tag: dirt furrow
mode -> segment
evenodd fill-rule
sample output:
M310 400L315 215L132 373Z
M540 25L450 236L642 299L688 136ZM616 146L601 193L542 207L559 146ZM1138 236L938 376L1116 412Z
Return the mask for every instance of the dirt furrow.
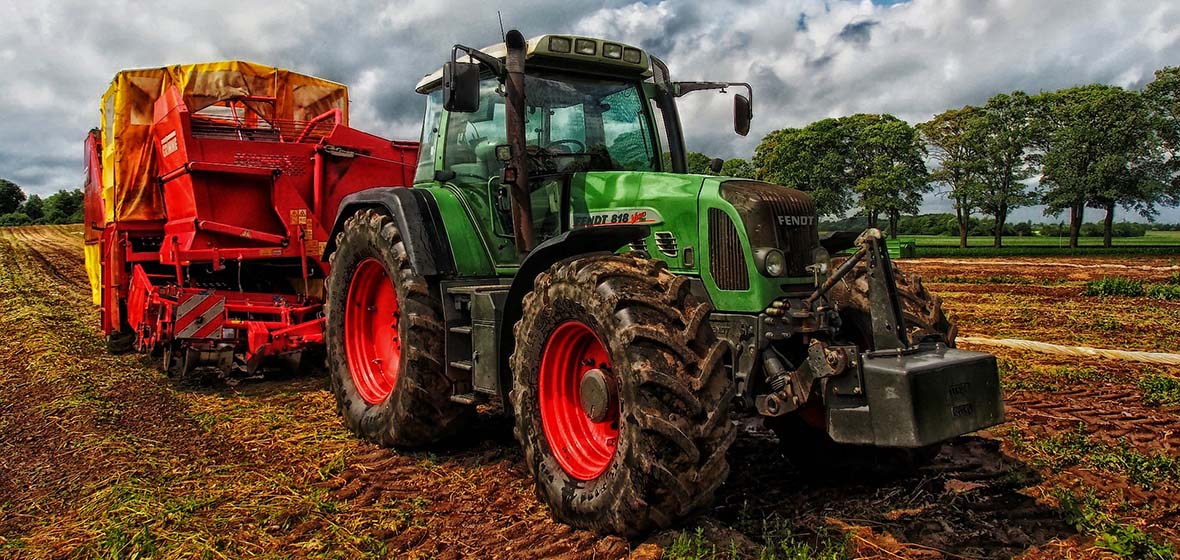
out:
M777 439L752 425L731 451L732 472L715 506L681 530L664 531L638 541L599 536L555 523L535 498L506 418L481 417L477 428L453 444L415 452L387 450L357 440L341 426L323 379L310 377L279 381L247 379L202 390L181 389L156 373L144 357L107 355L103 350L82 264L80 228L0 228L0 332L0 431L0 556L72 557L256 557L620 558L626 555L698 550L758 557L776 543L848 543L848 558L1086 558L1107 555L1089 531L1079 532L1058 506L1056 492L1098 489L1113 517L1165 541L1180 535L1180 495L1166 475L1144 484L1130 465L1097 462L1069 448L1079 426L1092 447L1166 456L1180 455L1180 409L1146 405L1136 383L1146 372L1126 364L1091 361L1057 362L1030 354L1000 351L1008 394L1008 425L946 443L929 467L889 476L868 471L803 473L782 457ZM930 276L1010 274L1045 279L1066 277L1066 285L937 283L951 312L963 318L969 332L993 336L1010 333L1045 342L1180 340L1180 304L1108 300L1102 309L1120 329L1106 332L1091 301L1078 297L1080 282L1113 269L1102 262L1068 259L1054 269L1006 265L1000 260L957 263L910 261L902 266ZM1130 274L1152 280L1172 264L1157 258L1126 263Z

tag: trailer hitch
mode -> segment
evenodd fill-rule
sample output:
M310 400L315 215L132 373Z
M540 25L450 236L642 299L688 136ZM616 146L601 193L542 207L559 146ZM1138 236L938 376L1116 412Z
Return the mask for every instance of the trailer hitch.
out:
M803 406L809 401L816 383L824 383L826 379L836 377L850 370L855 371L859 366L859 349L853 345L830 345L814 339L808 348L807 357L795 371L787 372L781 360L776 352L767 352L764 362L767 381L776 392L756 397L755 406L760 414L766 416L782 416Z

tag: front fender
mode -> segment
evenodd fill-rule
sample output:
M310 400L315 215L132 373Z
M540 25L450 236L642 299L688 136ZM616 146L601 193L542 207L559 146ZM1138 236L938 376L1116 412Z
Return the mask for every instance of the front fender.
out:
M500 391L505 403L510 403L509 391L512 385L512 375L509 360L514 347L513 329L523 314L523 299L534 287L536 277L557 262L571 257L597 253L612 253L634 241L650 236L650 227L643 225L632 225L628 224L574 229L543 242L530 252L522 262L512 282L505 303L498 343L500 371ZM506 410L511 411L511 406L505 406Z

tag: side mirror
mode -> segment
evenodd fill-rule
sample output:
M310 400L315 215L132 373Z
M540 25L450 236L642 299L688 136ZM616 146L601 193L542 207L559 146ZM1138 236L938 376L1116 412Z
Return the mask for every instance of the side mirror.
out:
M752 116L752 103L748 97L738 94L734 96L734 109L733 116L735 133L745 137L749 132Z
M470 113L478 111L480 102L480 64L452 61L443 64L443 87L444 109L451 112Z
M724 161L720 158L714 158L709 161L708 168L715 174L720 174L724 165Z

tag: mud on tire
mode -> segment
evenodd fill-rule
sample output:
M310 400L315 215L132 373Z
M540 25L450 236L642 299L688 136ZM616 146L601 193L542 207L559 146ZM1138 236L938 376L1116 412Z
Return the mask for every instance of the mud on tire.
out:
M325 337L329 375L338 410L346 426L361 437L384 446L416 447L426 445L453 434L474 416L474 408L449 401L454 385L447 376L444 355L444 323L438 286L413 271L400 233L390 217L368 208L350 217L336 239L338 249L330 256L331 271L326 284L326 328ZM345 313L351 282L359 264L372 258L380 263L394 287L398 308L396 329L401 348L396 381L382 402L371 404L361 397L349 367L345 344Z
M549 505L556 518L577 527L632 536L668 526L712 504L714 492L728 476L726 453L736 434L728 414L733 387L724 367L730 348L715 337L707 321L711 307L692 296L687 279L670 274L662 262L621 255L594 255L562 261L537 278L534 290L525 297L523 318L514 326L517 345L511 361L514 376L513 397L517 438L523 446L526 464L536 480L538 499ZM574 478L560 465L544 429L539 396L539 373L550 337L560 325L576 321L588 326L605 346L618 395L618 438L608 465L593 479Z

